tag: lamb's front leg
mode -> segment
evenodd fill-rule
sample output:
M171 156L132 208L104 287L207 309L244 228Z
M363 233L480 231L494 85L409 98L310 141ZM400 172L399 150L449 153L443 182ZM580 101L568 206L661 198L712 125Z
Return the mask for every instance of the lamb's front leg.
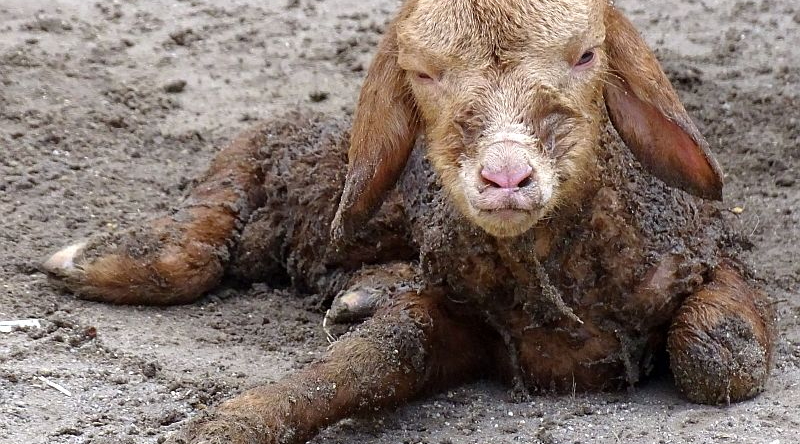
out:
M475 377L487 364L486 338L490 336L480 327L455 320L446 307L444 295L431 291L402 293L354 332L345 336L333 345L325 357L305 369L274 384L252 389L225 403L209 416L196 419L173 439L175 443L301 443L316 434L318 430L340 419L360 412L402 403L426 390Z
M750 286L737 270L729 264L723 264L714 270L711 282L702 290L690 296L680 308L669 331L668 344L671 368L677 384L683 393L692 401L707 404L718 404L734 402L752 398L763 390L770 371L775 331L774 325L775 317L771 302L766 295Z

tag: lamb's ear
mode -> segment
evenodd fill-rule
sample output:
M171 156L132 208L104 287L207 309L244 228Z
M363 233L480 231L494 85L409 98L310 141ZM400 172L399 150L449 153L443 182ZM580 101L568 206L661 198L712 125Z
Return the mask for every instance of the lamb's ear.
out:
M415 142L419 126L411 93L405 74L397 64L397 49L396 20L387 30L369 70L361 90L351 134L348 167L345 184L337 212L332 224L331 233L334 243L349 235L368 219L382 202L385 194L397 181L404 168Z
M721 169L713 157L705 140L688 115L655 57L634 27L617 9L610 5L606 10L606 49L609 59L609 76L604 94L611 121L624 141L635 156L649 172L668 184L704 198L721 200L723 182Z

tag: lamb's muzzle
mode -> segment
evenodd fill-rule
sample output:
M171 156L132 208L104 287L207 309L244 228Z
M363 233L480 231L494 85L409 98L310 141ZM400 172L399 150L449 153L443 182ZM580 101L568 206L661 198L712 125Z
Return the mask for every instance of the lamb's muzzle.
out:
M493 188L505 191L519 191L519 189L529 184L533 170L524 155L521 155L522 150L519 145L511 141L504 141L492 145L488 148L480 173L489 189Z

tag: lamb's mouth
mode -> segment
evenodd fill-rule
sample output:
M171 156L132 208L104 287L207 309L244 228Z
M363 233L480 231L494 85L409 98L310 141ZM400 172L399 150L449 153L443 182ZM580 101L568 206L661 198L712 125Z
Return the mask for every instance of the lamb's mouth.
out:
M477 219L485 222L491 225L499 225L507 228L518 227L522 230L522 227L528 227L536 223L539 218L539 211L531 209L524 209L511 206L511 207L488 208L484 209L476 208L477 212Z
M505 207L481 209L473 206L473 214L472 221L489 234L495 237L512 237L520 235L525 232L538 223L540 216L540 211L537 209L533 210L504 206Z
M517 208L513 207L500 207L502 208L480 209L479 207L478 211L481 216L487 216L496 218L507 219L521 217L529 217L533 215L534 211L526 209Z

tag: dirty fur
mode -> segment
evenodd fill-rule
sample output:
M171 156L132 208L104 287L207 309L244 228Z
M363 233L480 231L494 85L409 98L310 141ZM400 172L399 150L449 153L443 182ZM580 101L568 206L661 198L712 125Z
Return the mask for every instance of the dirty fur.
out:
M407 207L417 243L420 247L421 266L432 285L446 285L464 308L482 310L488 319L504 320L500 327L510 330L520 354L529 358L520 360L529 387L558 390L619 388L636 383L648 371L654 355L664 348L668 324L685 298L708 282L708 274L725 255L732 255L730 234L722 224L717 206L668 187L644 172L608 127L597 154L598 174L586 187L587 198L581 205L565 208L539 228L508 241L498 240L472 225L443 200L434 175L422 156L413 157L402 183L404 196L413 196ZM648 274L669 274L669 282L648 282ZM554 365L542 365L541 356L553 357ZM539 261L545 273L538 277Z
M362 269L340 258L349 256L346 249L323 248L329 237L326 223L315 217L270 226L270 211L255 211L244 232L257 239L270 239L288 225L298 238L319 249L296 250L286 235L287 251L306 251L310 254L278 257L271 267L308 291L324 293L329 299L341 292L374 288L376 272L387 285L382 288L391 303L380 305L379 312L402 316L409 309L401 289L411 286L444 308L454 323L485 332L468 336L472 350L492 357L491 374L511 383L515 394L524 397L537 392L620 389L636 384L651 371L658 355L669 350L677 383L692 400L715 404L750 397L763 390L772 354L771 307L759 292L749 315L765 322L756 326L730 316L708 317L710 335L718 335L719 346L712 339L685 346L678 344L681 329L694 329L684 302L712 283L721 263L734 264L740 274L747 275L736 259L736 241L717 205L671 188L646 173L627 150L609 124L596 151L596 174L586 184L584 201L566 207L535 230L512 239L496 239L473 225L450 204L425 156L425 140L420 138L394 193L373 219L383 231L368 224L364 229L395 240L396 251L413 252L415 260L402 263L399 282L396 262L381 266L382 250L359 245L354 249L375 264ZM402 360L376 358L376 362L418 375L429 373L426 339L410 332L431 321L416 321L409 324L382 323L379 313L354 333L343 336L337 344L350 364L370 369L359 383L360 387L381 386L370 379L389 370L369 364L353 364L353 337L382 338L372 345L393 344L392 335L399 334L409 345ZM344 162L345 145L328 135L345 129L348 122L295 113L272 124L276 133L291 134L287 143L270 144L273 154L263 160L264 169L272 169L274 160L296 146L295 133L306 137L302 155L317 162ZM307 195L319 196L298 207L284 206L280 208L318 208L331 218L336 208L331 196L341 192L342 182L320 180L304 184ZM722 349L748 352L736 362L715 364L704 378L697 361L716 359ZM751 378L734 387L709 386L727 372ZM244 259L233 257L236 273L256 279L264 262L253 262L256 268L247 270ZM386 405L360 390L367 398L356 405ZM743 299L753 298L752 290L741 289ZM260 405L278 394L269 389ZM281 386L279 393L295 393L295 388ZM325 403L327 398L317 393L313 400ZM339 414L353 414L361 409L353 407ZM676 315L683 321L670 328ZM276 278L272 271L259 279ZM424 378L420 387L432 387ZM307 270L326 270L315 275ZM249 423L265 420L261 415Z
M365 81L353 121L297 112L266 122L223 149L176 213L108 242L73 245L52 256L43 267L80 295L116 303L187 303L215 285L224 271L241 281L282 282L332 302L331 320L375 311L361 327L340 337L321 360L275 384L250 390L189 425L178 439L191 442L274 443L303 442L321 428L343 417L404 402L422 393L483 375L508 382L520 398L542 391L613 390L633 386L651 372L665 350L678 387L693 402L720 404L745 400L763 391L771 365L775 320L771 304L736 258L736 243L713 200L722 197L722 172L654 57L628 20L606 1L407 0L388 29ZM486 177L517 175L519 165L531 167L505 186Z
M240 279L264 281L285 280L299 289L323 295L328 300L345 291L370 289L382 284L388 302L356 332L343 336L329 354L350 372L360 369L356 405L337 411L336 417L356 413L366 406L393 405L434 384L426 378L385 404L380 397L390 387L374 378L385 373L423 375L435 370L426 343L432 339L413 332L434 322L407 315L415 304L406 300L422 293L449 314L450 321L463 327L476 362L491 357L491 374L511 383L521 397L540 391L609 390L634 385L651 371L655 357L666 348L670 325L685 300L709 283L719 262L735 263L735 240L714 204L669 187L646 173L625 148L610 125L606 126L596 157L596 175L585 183L585 200L566 207L535 230L512 239L496 239L473 225L450 204L425 156L425 139L420 139L394 192L363 230L365 238L338 249L328 248L329 225L343 186L348 120L292 112L259 128L259 160L264 176L273 178L264 186L264 206L252 213L233 250L229 272ZM771 359L771 308L763 296L752 305L752 313L766 322L757 333L749 323L724 315L708 331L723 342L718 346L706 339L686 348L678 344L679 330L696 328L684 313L672 330L669 350L676 379L689 397L700 402L719 403L754 395L763 389ZM252 398L239 399L221 407L223 413L206 425L201 417L190 433L223 433L210 430L219 427L237 438L227 442L300 442L329 421L290 427L264 412L242 418L239 407ZM269 386L256 404L274 406L266 401L307 391L303 381L342 380L341 371L319 362L304 372L297 382ZM746 350L746 356L731 366L714 362L711 378L698 380L698 360L717 360L719 350ZM331 395L316 391L300 404L289 403L290 417L308 415L312 401L329 410ZM728 371L752 378L737 391L707 385ZM134 258L152 253L139 234L135 252L122 237L117 243ZM481 373L473 361L457 376L468 379ZM288 434L277 440L264 436L277 428ZM400 360L394 351L398 340L404 344ZM381 322L386 316L402 318L404 322ZM375 352L371 357L361 357L363 346ZM338 376L317 376L317 367ZM97 246L86 250L97 255ZM159 241L150 243L157 252Z
M409 246L404 210L396 196L389 197L380 215L369 221L349 243L347 254L338 254L330 248L329 223L333 217L342 191L347 160L349 121L327 119L322 116L291 113L261 128L264 142L253 147L258 156L263 176L264 203L250 218L237 242L230 269L233 276L242 281L267 281L286 277L294 287L300 291L332 295L342 290L347 282L348 273L365 265L413 258L415 253Z

